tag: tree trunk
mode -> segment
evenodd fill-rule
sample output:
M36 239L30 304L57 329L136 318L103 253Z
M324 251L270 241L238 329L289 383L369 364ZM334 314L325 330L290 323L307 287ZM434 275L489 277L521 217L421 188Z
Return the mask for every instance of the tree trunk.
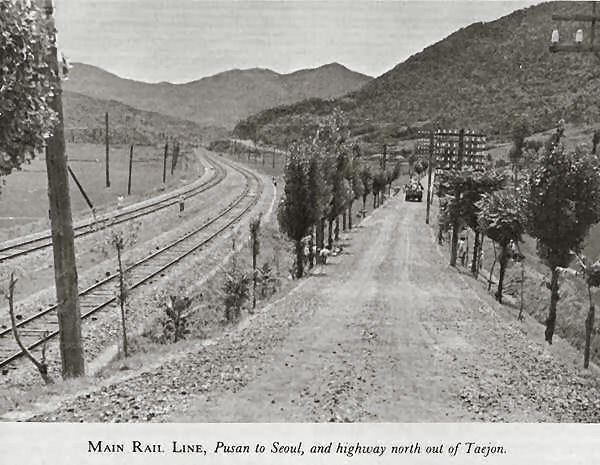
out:
M340 221L340 215L336 215L335 221L334 236L336 241L340 240L339 239Z
M253 295L252 308L255 309L256 307L256 295L257 273L257 264L256 241L256 237L253 236L252 239L253 243L252 244L252 259L253 281Z
M585 369L589 368L591 342L593 334L594 327L595 311L595 307L592 300L591 291L590 287L588 285L588 292L590 304L585 324L585 337L584 360L584 367Z
M520 294L520 306L518 318L519 321L523 320L524 298L524 291L525 273L525 269L524 264L525 260L524 256L521 252L519 242L517 242L517 250L521 258L521 271Z
M333 219L329 219L328 226L328 248L331 250L333 246Z
M451 266L455 267L456 265L457 257L458 237L459 233L457 224L454 224L452 228L451 246L450 265Z
M346 231L347 219L347 211L348 210L344 209L342 215L342 227L343 231Z
M326 222L325 218L321 218L317 229L317 248L321 250L324 246L325 228L325 222Z
M26 356L37 368L45 384L51 384L54 382L48 374L48 367L45 356L45 341L42 347L42 360L38 361L27 347L23 344L18 331L14 310L14 291L17 280L14 276L14 272L11 272L10 277L10 281L8 287L8 294L5 294L9 304L9 314L11 322L11 329L16 342L19 347ZM46 332L43 336L46 337Z
M505 276L506 268L507 267L509 254L508 253L508 245L502 245L501 248L499 265L500 263L499 279L498 283L497 290L495 297L498 302L502 303L503 281Z
M296 257L296 278L298 279L302 278L303 274L303 245L301 240L297 240L295 245Z
M473 249L473 256L471 266L471 270L472 274L476 277L478 276L478 272L479 266L478 268L479 248L481 247L480 240L480 233L476 229L475 233Z
M314 260L315 258L313 252L314 236L316 232L316 227L313 225L311 228L310 234L309 247L309 255L308 259L309 265L309 269L312 269L314 266Z
M378 196L378 194L374 192L373 193L373 207L374 209L377 208L377 203L376 203Z
M488 280L488 292L491 291L492 280L493 274L494 269L497 262L497 255L496 246L494 241L492 241L493 248L494 252L494 259L491 267L490 268Z
M363 195L362 212L362 217L364 218L366 214L366 200L367 194Z
M549 311L546 321L545 340L550 344L552 344L552 340L555 328L556 318L556 309L557 303L559 299L559 274L558 270L555 266L552 270L551 282L550 285L551 297Z
M350 201L348 208L348 229L351 230L352 228L352 211L353 201Z

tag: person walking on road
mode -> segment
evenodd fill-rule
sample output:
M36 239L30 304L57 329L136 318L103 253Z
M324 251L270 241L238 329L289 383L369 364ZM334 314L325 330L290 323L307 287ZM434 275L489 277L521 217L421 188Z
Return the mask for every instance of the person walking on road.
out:
M459 241L458 248L458 256L463 267L464 265L465 267L467 257L468 255L468 245L464 236L462 236Z

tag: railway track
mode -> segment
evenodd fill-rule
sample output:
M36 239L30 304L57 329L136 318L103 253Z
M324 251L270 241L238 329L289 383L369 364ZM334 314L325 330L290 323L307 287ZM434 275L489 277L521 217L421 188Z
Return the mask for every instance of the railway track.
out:
M77 224L74 228L74 237L78 238L105 228L139 218L176 204L179 196L183 194L187 198L195 196L217 185L225 179L226 173L223 167L208 158L210 164L214 171L213 175L207 180L199 184L185 189L176 191L153 201L145 202L132 208L127 208L114 214L101 217L90 222ZM0 244L0 263L52 246L52 239L50 230L42 234L14 243L8 243Z
M253 173L245 168L233 166L233 168L242 174L246 182L243 191L215 216L183 236L127 267L131 290L141 287L150 280L172 266L178 263L212 241L218 236L241 220L244 215L256 205L260 198L264 186L261 180ZM59 334L56 314L57 304L21 319L16 325L24 345L31 351ZM104 309L110 308L116 301L115 284L118 279L118 272L79 292L81 318L85 319ZM11 327L0 330L0 368L8 365L24 355L13 340Z

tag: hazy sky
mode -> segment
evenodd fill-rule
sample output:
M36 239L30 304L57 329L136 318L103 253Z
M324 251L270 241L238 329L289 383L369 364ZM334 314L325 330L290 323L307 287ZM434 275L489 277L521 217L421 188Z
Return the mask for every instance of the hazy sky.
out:
M378 76L415 53L445 37L457 29L478 21L494 20L515 10L539 2L526 0L500 1L302 1L264 1L260 2L181 0L56 0L56 14L60 48L70 60L93 64L124 77L151 82L163 81L186 82L233 68L268 68L285 73L337 61L353 70L374 76Z

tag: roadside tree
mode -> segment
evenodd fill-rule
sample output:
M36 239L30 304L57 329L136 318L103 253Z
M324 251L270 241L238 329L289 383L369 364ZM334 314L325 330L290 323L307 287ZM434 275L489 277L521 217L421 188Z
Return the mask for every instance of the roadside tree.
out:
M369 193L371 193L373 188L373 176L370 168L366 163L360 170L359 174L363 188L362 193L362 209L364 213L366 210L366 199Z
M516 182L517 180L518 173L523 163L524 151L526 145L525 138L529 132L529 127L525 119L519 119L513 126L511 131L512 145L509 154L509 158L513 173L513 181Z
M557 303L559 299L559 267L567 267L571 259L571 251L578 253L591 226L600 220L600 170L598 160L595 156L581 151L567 152L559 142L560 133L554 142L547 144L547 150L541 158L538 167L533 170L529 177L529 191L527 198L528 231L537 241L537 252L551 270L551 279L548 286L551 294L545 333L545 340L551 344L555 328Z
M115 250L117 257L117 268L118 280L115 292L116 298L120 308L122 340L122 348L124 357L129 356L128 347L126 316L130 292L130 284L128 281L129 276L128 272L130 267L125 264L124 255L125 249L133 246L137 243L139 231L141 227L141 222L135 222L122 226L109 226L104 233L104 237L103 252L106 257L110 257Z
M589 368L590 357L591 353L591 344L594 332L595 306L593 296L593 289L600 287L600 259L591 264L586 256L574 253L577 259L578 271L571 268L565 268L559 267L559 271L573 275L583 277L587 288L589 308L585 323L584 367L585 369Z
M278 221L282 231L295 243L295 252L296 260L295 277L300 279L303 275L303 249L302 240L308 233L313 223L314 218L314 214L311 209L306 162L297 151L291 151L284 173L285 184L282 198L278 207Z
M497 290L495 296L498 302L502 302L503 283L507 266L512 253L511 244L516 247L521 240L526 227L526 216L522 198L517 191L509 190L503 190L490 193L485 193L477 203L479 224L482 232L499 245L500 249L500 271Z

